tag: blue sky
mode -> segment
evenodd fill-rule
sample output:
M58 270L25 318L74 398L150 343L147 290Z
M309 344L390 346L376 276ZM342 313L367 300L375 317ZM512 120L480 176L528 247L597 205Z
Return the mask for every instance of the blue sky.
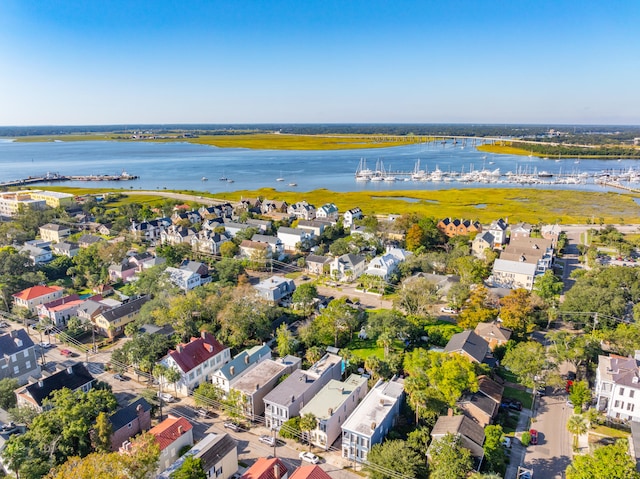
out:
M0 125L163 123L362 122L396 122L640 124L640 2L636 0L605 1L488 0L410 1L308 0L146 1L134 0L0 0Z

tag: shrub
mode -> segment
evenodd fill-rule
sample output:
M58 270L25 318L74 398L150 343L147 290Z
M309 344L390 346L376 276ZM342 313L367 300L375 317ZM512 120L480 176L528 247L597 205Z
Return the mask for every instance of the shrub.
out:
M523 446L527 447L530 443L531 439L530 433L526 431L524 432L523 432L520 440L523 445Z

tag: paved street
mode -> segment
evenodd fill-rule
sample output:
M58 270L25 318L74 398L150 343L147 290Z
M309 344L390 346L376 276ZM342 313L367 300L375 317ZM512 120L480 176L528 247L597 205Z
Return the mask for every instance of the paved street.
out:
M538 445L528 447L525 456L524 465L533 469L533 477L537 479L563 478L566 467L570 464L572 456L571 436L565 427L572 412L571 408L566 405L566 394L561 392L556 394L543 397L538 404L537 413L531 427L538 430Z

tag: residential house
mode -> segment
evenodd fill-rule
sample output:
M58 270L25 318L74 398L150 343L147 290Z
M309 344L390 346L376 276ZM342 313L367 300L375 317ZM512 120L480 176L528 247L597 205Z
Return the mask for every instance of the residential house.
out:
M508 222L501 218L494 221L489 226L488 230L492 235L494 239L494 243L492 247L499 247L507 243L507 236Z
M317 220L299 220L297 224L297 228L305 230L311 233L316 237L319 237L323 234L324 230L327 226L331 226L330 222L323 221L315 219Z
M510 233L510 241L514 239L521 238L527 238L531 236L532 227L530 224L522 222L512 226Z
M636 351L634 357L626 357L614 355L609 356L599 355L595 386L596 406L597 410L605 413L608 418L626 421L640 422L640 351Z
M38 363L33 341L31 339L25 329L17 329L0 335L0 379L13 378L17 380L20 385L25 384L30 377L39 377L41 373L41 369Z
M58 243L62 241L71 234L71 229L67 226L52 223L48 223L39 227L40 236L44 242L45 241L54 243Z
M175 224L168 227L160 232L160 240L163 245L171 245L173 246L181 244L191 244L192 238L198 234L194 229L176 225Z
M247 370L232 383L231 389L240 393L242 398L240 402L242 404L244 415L252 420L264 414L264 397L276 387L283 376L292 373L296 370L300 369L301 363L301 359L293 356L287 356L276 360L268 359L262 361L252 368Z
M303 465L297 468L290 477L289 479L332 479L319 465L309 464L311 465Z
M201 276L194 272L184 269L171 267L167 267L164 272L169 276L169 281L176 286L186 292L191 290L201 285Z
M292 279L282 276L274 275L259 282L254 288L262 299L276 303L278 303L293 294L296 288L294 281Z
M239 257L252 260L256 262L266 260L271 258L271 254L269 244L245 239L240 243L239 248Z
M154 435L159 445L160 453L157 472L161 473L164 471L180 457L179 452L186 446L193 446L194 442L193 435L193 427L191 423L183 417L177 417L169 414L167 418L163 421L149 430L150 434ZM129 449L125 445L124 450Z
M117 230L114 230L113 225L112 223L102 223L97 227L96 232L102 235L107 236L111 236L115 234L116 234Z
M65 388L75 391L80 390L87 393L92 387L95 380L83 363L77 363L47 377L43 377L37 381L26 385L16 390L17 404L20 407L30 407L40 412L49 407L44 405L44 401L55 391Z
M191 238L191 244L193 251L219 256L221 254L220 249L221 245L231 240L231 235L227 232L217 233L210 229L203 229Z
M439 417L431 432L432 441L427 452L427 457L429 458L434 447L437 447L437 441L441 440L446 434L451 434L459 438L461 442L461 446L469 450L477 468L480 464L484 456L483 445L485 436L483 427L464 415L449 415Z
M18 307L26 308L34 315L37 311L37 306L62 297L63 295L64 288L57 286L42 286L38 285L26 289L18 293L13 294L14 305Z
M486 256L486 250L494 251L493 250L495 246L496 240L491 231L485 231L475 236L471 243L471 251L474 256L480 259L484 259Z
M129 301L119 306L102 312L94 317L94 323L98 331L102 334L112 339L122 334L126 325L134 320L138 315L142 306L150 299L147 295L142 297Z
M279 429L284 422L298 415L301 408L311 400L316 393L332 379L340 379L342 374L342 357L327 352L323 357L308 370L295 370L280 384L264 397L265 411L265 427Z
M37 307L37 315L42 320L47 320L57 327L64 327L69 319L74 316L77 316L77 310L86 300L80 298L77 294L73 294L60 298L56 299L50 302L42 304Z
M403 281L403 286L421 278L425 279L431 283L436 287L436 293L441 300L447 299L450 289L456 284L460 283L460 277L456 275L443 275L419 272Z
M551 240L542 238L520 237L512 238L509 244L494 263L492 274L488 281L495 286L515 289L523 288L532 291L536 276L544 274L552 265L554 253Z
M496 287L501 287L515 289L523 288L532 291L537 269L537 262L533 263L527 262L523 256L521 261L505 260L500 258L495 260L492 273L487 282Z
M287 212L295 217L300 220L311 220L315 218L316 214L316 209L314 205L312 205L305 201L301 201L291 205L289 205Z
M255 229L261 234L265 234L271 230L272 224L271 220L266 220L251 218L246 218L246 224Z
M166 263L166 259L161 257L157 257L148 252L139 253L129 256L129 262L137 266L138 272Z
M404 398L404 379L394 377L388 381L379 380L342 425L342 457L352 461L363 462L367 461L367 456L373 445L381 443L395 424Z
M202 440L197 443L160 474L156 476L156 479L170 479L177 470L181 468L186 458L191 457L199 459L206 478L229 479L236 475L238 468L238 457L237 452L238 442L227 433L217 434L209 433Z
M80 248L87 248L93 245L101 242L105 240L101 237L90 234L83 234L78 240L78 244Z
M191 225L195 225L201 223L202 219L200 213L196 210L192 210L190 211L175 211L171 218L173 224L181 223L182 224L186 224L185 220L189 222Z
M307 246L309 246L314 237L312 232L298 228L280 227L277 232L277 236L282 242L285 251L297 251L299 245L302 245L303 249Z
M144 398L139 397L109 416L112 431L111 436L111 451L118 451L121 446L127 441L139 434L148 430L151 428L151 406Z
M457 407L467 416L484 428L487 425L492 424L498 414L504 390L504 386L484 375L478 377L478 391L474 393L467 392L457 403Z
M339 281L345 281L349 282L356 279L365 272L366 264L366 257L349 253L335 258L330 262L330 273L332 277Z
M504 328L497 322L487 322L485 323L478 323L475 329L475 333L487 342L489 347L493 351L498 346L503 346L508 342L511 336L512 332L511 330Z
M289 205L285 201L275 200L264 200L261 205L261 214L268 216L274 213L286 214L288 210Z
M37 265L49 262L53 259L53 253L50 246L42 247L26 243L17 250L21 253L26 254L34 265Z
M77 255L80 249L79 244L72 242L66 242L62 242L56 243L52 245L52 250L55 255L62 256L66 256L72 258Z
M254 229L252 226L246 223L241 223L229 221L225 221L223 224L226 234L232 238L234 238L239 233L244 232L250 229Z
M546 225L541 227L541 236L545 239L551 240L552 247L555 249L557 247L557 243L560 235L562 231L560 225L554 224L556 225Z
M110 281L115 283L120 281L124 282L128 282L132 280L137 272L139 271L139 266L135 263L131 262L129 258L125 258L118 264L111 264L108 268L108 272Z
M437 228L448 237L469 235L473 233L478 233L482 232L482 226L479 222L466 219L456 219L446 218L439 221L437 225Z
M412 253L399 248L387 248L387 251L384 255L373 258L367 267L364 273L365 274L382 277L384 281L389 281L391 277L397 270L400 264L406 260Z
M83 323L91 324L89 323L95 323L96 318L102 313L113 308L114 307L104 303L103 300L93 300L90 299L85 301L78 307L77 306L76 315Z
M479 363L479 364L487 361L487 356L490 350L488 343L474 332L475 331L467 330L460 333L454 334L449 341L444 349L444 353L457 353L467 357L472 362Z
M271 349L265 344L255 346L239 353L230 361L222 366L212 374L211 380L214 385L228 394L231 387L243 374L251 369L264 360L271 359Z
M309 254L306 259L306 263L307 271L311 274L320 276L324 274L329 271L329 263L331 262L331 258L324 256ZM325 272L325 266L328 269Z
M140 223L133 221L129 230L135 239L150 242L154 242L161 238L161 232L172 225L171 218L157 218L153 220L143 221Z
M252 213L261 214L262 212L261 208L263 204L259 198L241 198L239 209L248 212Z
M284 251L284 245L281 239L275 236L258 234L252 236L251 240L255 242L264 243L268 245L268 249L267 250L271 257L279 257Z
M202 330L200 337L192 338L189 343L182 343L177 345L175 350L172 350L159 362L167 367L177 369L182 377L173 385L178 393L186 396L201 383L211 381L212 374L224 364L231 360L229 348L221 344L214 336Z
M316 212L316 218L326 220L335 221L338 219L339 213L338 207L333 203L327 203L318 208Z
M259 457L255 463L239 478L242 479L289 479L289 470L285 464L278 458L269 458Z
M310 432L310 437L306 438L313 444L327 451L341 434L341 426L366 395L368 391L367 378L356 374L353 374L343 382L335 380L329 381L300 411L300 415L313 414L317 420L317 427Z
M233 207L229 202L210 206L202 206L198 211L202 218L230 218L233 214Z
M358 207L351 209L347 210L343 215L343 227L346 229L350 229L355 223L355 221L360 219L364 216L362 210Z

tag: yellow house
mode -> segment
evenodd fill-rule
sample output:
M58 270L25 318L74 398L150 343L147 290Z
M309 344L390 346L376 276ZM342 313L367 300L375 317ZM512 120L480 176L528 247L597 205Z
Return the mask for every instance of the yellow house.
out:
M104 311L94 318L94 323L97 327L100 333L112 339L122 334L126 325L134 320L137 316L142 306L149 300L149 296L144 296L130 301L110 310Z
M49 207L56 208L62 206L66 206L71 205L74 201L74 195L66 193L49 191L35 190L28 192L32 199L37 200L44 200Z
M48 223L40 227L39 228L40 235L43 241L58 243L64 240L71 232L69 227L52 223Z

